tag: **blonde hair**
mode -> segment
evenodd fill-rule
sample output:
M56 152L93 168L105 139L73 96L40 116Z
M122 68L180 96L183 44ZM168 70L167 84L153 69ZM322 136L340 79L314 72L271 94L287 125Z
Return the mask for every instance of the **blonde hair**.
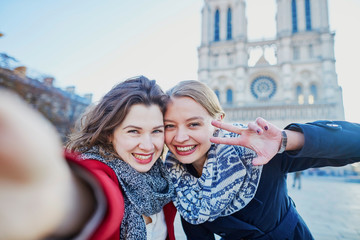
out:
M218 118L222 119L225 117L225 113L222 108L216 95L213 90L203 83L195 80L186 80L180 82L171 89L166 92L171 97L190 97L201 105L208 112L210 116L217 119Z

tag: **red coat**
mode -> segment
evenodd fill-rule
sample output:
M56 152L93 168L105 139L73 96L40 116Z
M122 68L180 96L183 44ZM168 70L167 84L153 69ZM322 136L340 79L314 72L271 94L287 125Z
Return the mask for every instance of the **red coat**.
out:
M99 183L104 193L107 203L107 211L102 221L94 232L90 238L90 240L118 240L120 235L120 227L124 212L124 200L120 185L119 185L117 177L114 171L107 165L99 161L90 159L86 160L79 159L75 154L66 153L65 156L68 161L74 163L88 171ZM174 225L173 225L176 213L176 209L172 203L172 201L163 207L168 235L167 240L175 240Z

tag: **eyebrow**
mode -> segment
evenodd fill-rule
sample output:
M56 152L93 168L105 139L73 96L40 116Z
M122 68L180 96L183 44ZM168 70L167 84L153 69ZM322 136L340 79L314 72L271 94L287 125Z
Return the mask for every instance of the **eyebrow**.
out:
M186 122L196 120L200 120L204 121L204 118L199 116L194 116L196 117L192 117L185 120L188 121ZM173 120L164 119L164 122L168 121L169 122L176 122Z
M128 128L142 129L143 128L133 125L128 125L123 128L124 130ZM153 129L164 128L164 125L159 125L154 127L153 128Z

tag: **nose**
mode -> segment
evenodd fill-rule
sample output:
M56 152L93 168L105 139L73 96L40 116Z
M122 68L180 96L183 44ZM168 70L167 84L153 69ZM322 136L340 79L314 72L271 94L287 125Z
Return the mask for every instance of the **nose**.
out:
M175 141L178 142L184 142L188 140L189 139L189 135L188 135L186 130L182 128L178 128L176 132L176 134L174 138Z
M154 145L152 139L152 137L150 135L146 135L142 137L141 140L140 145L139 143L139 148L143 150L148 152L153 150L154 149Z

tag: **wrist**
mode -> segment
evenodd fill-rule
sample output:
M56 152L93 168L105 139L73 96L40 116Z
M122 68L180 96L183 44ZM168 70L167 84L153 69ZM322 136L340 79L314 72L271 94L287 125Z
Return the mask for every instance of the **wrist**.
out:
M284 129L283 131L282 129L281 134L281 139L279 149L277 153L279 153L279 154L284 152L286 150L287 142L287 135Z
M58 226L56 230L52 233L52 237L68 239L81 233L82 230L91 217L95 209L95 201L93 192L89 183L85 180L81 174L81 168L79 171L76 166L73 166L72 169L71 183L68 190L66 197L64 201L66 204L66 208L64 211L64 216L61 223Z
M296 151L301 149L304 145L305 140L304 138L304 134L301 132L299 132L291 130L285 130L287 135L287 140L286 151Z

